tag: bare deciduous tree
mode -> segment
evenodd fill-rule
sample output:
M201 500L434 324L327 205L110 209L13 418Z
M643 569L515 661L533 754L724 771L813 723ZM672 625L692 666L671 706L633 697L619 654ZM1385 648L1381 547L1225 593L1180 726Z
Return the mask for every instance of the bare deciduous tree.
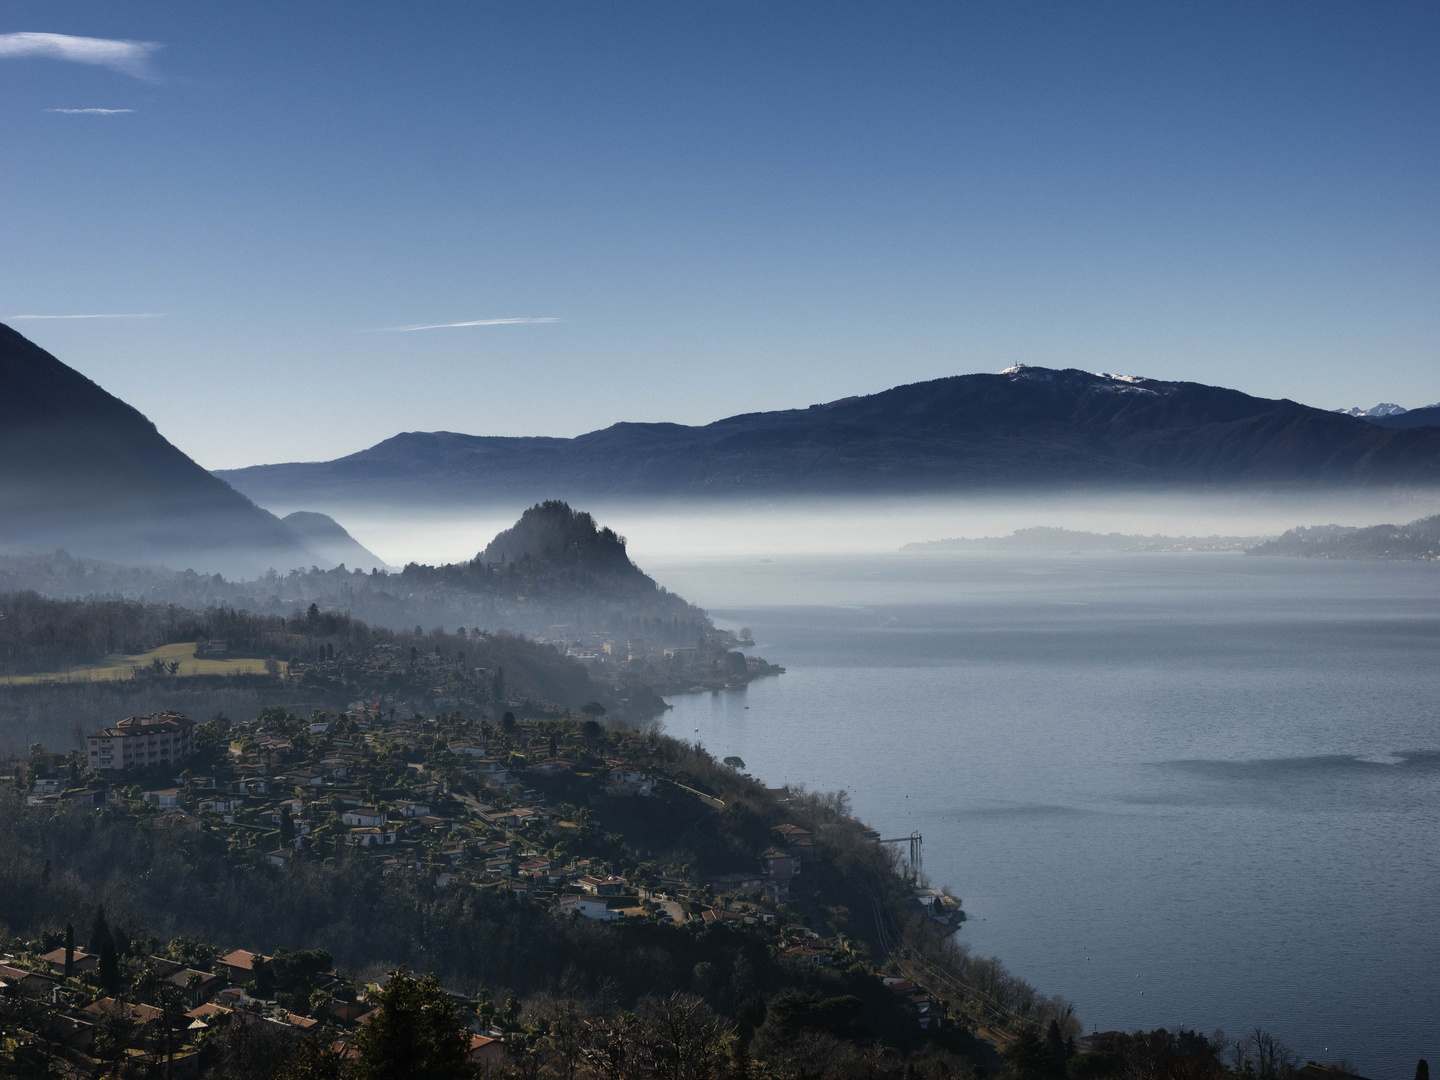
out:
M1285 1044L1264 1030L1257 1028L1250 1034L1236 1041L1232 1050L1235 1071L1242 1076L1256 1080L1280 1080L1291 1072L1298 1065L1298 1059Z

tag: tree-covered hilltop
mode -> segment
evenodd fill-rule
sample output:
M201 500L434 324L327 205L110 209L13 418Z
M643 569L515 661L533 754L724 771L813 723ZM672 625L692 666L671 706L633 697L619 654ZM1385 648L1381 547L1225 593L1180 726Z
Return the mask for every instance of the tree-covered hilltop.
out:
M577 574L603 581L646 581L652 589L654 585L628 558L625 539L608 527L600 528L590 514L573 510L567 503L552 500L540 503L525 511L514 526L498 534L476 558L477 562L504 566L515 562L537 574L551 577Z
M109 596L200 609L226 606L264 614L291 615L313 604L395 630L416 626L476 626L492 631L581 640L612 636L644 639L652 645L694 646L702 639L729 642L729 635L716 630L704 611L660 586L628 559L623 538L563 503L549 502L534 506L469 562L436 566L412 563L400 571L303 568L269 573L253 581L231 581L220 576L147 567L127 567L58 553L0 556L0 591L32 590L51 597L70 599Z
M565 502L547 501L527 509L515 525L497 535L471 562L434 567L410 563L399 576L402 587L437 598L464 596L484 605L490 620L483 625L505 626L521 632L554 633L561 626L575 637L606 631L642 636L657 644L690 646L717 633L705 612L658 585L628 558L625 539L610 529L600 527L589 513L574 510Z
M1336 525L1297 527L1276 538L1249 549L1246 554L1333 559L1411 561L1440 561L1440 514L1413 521L1403 526L1385 524L1368 527L1351 527Z

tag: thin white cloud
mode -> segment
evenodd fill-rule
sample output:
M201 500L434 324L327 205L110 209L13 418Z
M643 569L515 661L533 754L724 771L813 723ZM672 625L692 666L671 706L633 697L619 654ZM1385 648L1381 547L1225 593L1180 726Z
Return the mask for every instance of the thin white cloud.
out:
M509 317L466 321L449 323L378 328L377 332L407 332L436 329L523 324L559 323L563 319L552 317Z
M160 43L83 37L61 34L32 32L0 34L0 59L37 58L58 60L102 66L139 79L153 80L154 76L149 67L149 57L161 47Z
M46 108L44 112L74 115L113 115L133 113L135 110L128 108L115 109L101 108Z
M85 319L146 319L163 317L163 313L104 313L100 314L26 314L3 316L6 321L33 320L62 320Z

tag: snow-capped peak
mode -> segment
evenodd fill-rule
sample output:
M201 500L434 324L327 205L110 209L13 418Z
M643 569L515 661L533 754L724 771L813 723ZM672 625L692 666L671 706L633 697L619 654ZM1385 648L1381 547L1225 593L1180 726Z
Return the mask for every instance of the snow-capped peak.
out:
M1333 410L1337 412L1354 417L1380 417L1404 414L1409 410L1394 403L1382 403L1368 409L1354 408Z
M1095 373L1083 373L1073 369L1060 370L1024 364L1016 364L999 371L994 374L1054 382L1058 379L1073 381L1076 375L1088 376L1103 381L1098 384L1088 384L1093 389L1146 394L1156 394L1155 390L1139 385L1147 381L1144 377L1099 372Z

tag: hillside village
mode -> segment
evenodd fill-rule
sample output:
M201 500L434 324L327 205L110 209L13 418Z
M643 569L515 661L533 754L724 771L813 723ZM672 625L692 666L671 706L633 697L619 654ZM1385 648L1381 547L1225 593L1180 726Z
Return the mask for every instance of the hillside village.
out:
M693 760L676 762L672 740L601 726L598 705L587 718L468 719L458 712L400 717L369 702L340 713L315 713L304 720L276 707L243 724L218 717L200 725L176 712L129 718L88 734L85 750L62 756L35 746L7 779L32 814L76 809L158 835L201 835L247 873L285 877L310 866L358 863L384 881L403 881L443 895L474 891L555 919L674 927L677 932L751 943L781 969L859 973L874 982L920 1038L948 1029L970 1046L954 1008L876 955L808 880L835 876L830 838L876 850L873 834L804 793L764 789L740 773L743 761L715 767L743 797L697 775ZM249 940L115 942L101 911L78 946L71 926L11 944L0 968L0 999L11 1005L9 1058L50 1062L57 1071L99 1076L106 1060L126 1060L176 1076L201 1075L224 1032L256 1022L296 1040L319 1033L343 1060L383 991L387 973L343 976L325 951ZM511 1065L530 1046L516 997L504 1007L483 988L455 987L445 991L467 1035L471 1064ZM935 927L963 919L956 897L897 878L904 908ZM720 837L677 862L676 821L691 838L719 832L728 815L750 818L759 805L776 819L746 822L745 837Z

